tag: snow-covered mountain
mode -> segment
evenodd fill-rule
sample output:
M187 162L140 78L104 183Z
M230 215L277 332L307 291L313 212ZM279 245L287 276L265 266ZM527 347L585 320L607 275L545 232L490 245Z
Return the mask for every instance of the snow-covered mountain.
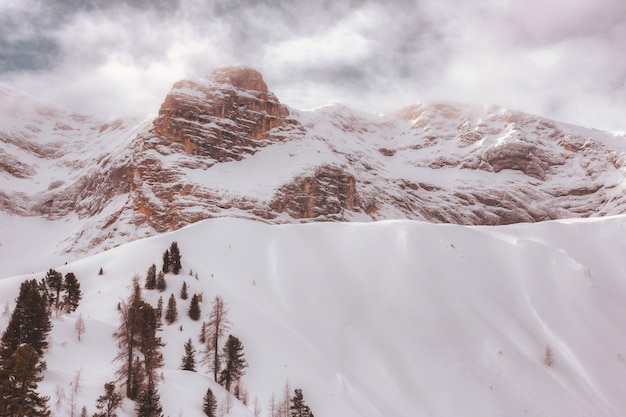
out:
M183 256L182 274L168 274L166 291L143 291L152 306L188 285L190 293L201 294L204 320L217 294L227 302L233 333L243 342L249 367L243 381L250 395L248 405L233 401L230 417L266 415L271 397L280 398L285 382L302 390L316 416L402 417L407 416L580 416L617 417L626 414L626 336L622 326L626 312L626 249L625 134L584 129L497 107L439 103L415 104L391 115L366 114L338 105L305 111L289 108L270 92L258 71L244 67L223 67L203 79L177 82L154 118L105 122L50 105L4 85L0 88L0 329L6 328L21 281L41 277L48 268L77 275L85 296L76 312L54 316L42 393L49 396L53 417L70 415L70 407L87 407L90 416L105 382L113 380L118 346L111 336L119 324L118 303L127 297L133 276L143 279L150 264L160 264L162 252L177 240ZM203 366L197 373L179 370L184 344L190 337L199 351L200 323L187 318L188 302L178 298L178 321L163 327L165 365L159 391L166 416L202 416L201 399L209 386L224 405L226 393ZM120 417L134 417L133 404L125 399ZM87 332L78 340L74 325L81 316ZM552 351L553 363L546 364L546 349Z
M217 69L204 79L177 82L165 99L157 117L106 123L48 105L7 87L0 88L0 180L0 207L3 218L0 228L11 229L9 222L35 223L44 218L46 227L58 224L54 251L59 254L91 253L135 239L178 228L206 218L229 216L257 219L273 224L327 220L365 221L391 219L410 219L470 225L506 224L578 217L592 217L623 213L626 207L624 168L626 146L624 134L585 129L494 106L476 106L446 103L413 104L392 115L365 114L337 104L304 112L285 106L269 91L260 73L250 68L234 66Z
M253 417L255 402L265 417L273 394L279 399L287 379L292 388L302 388L306 400L316 416L375 417L523 416L620 417L626 410L626 334L623 327L626 314L626 257L626 217L485 227L433 224L411 221L271 225L243 219L210 219L171 233L136 241L56 269L64 273L75 272L85 296L75 313L54 318L44 380L39 391L49 396L53 416L68 416L73 381L80 370L80 385L73 399L79 413L83 404L92 415L95 401L119 364L112 362L119 348L111 336L119 324L118 302L128 297L132 277L137 273L142 281L151 262L160 265L161 254L175 240L181 249L183 269L179 275L167 274L167 291L144 290L144 297L155 306L160 295L166 302L172 292L177 299L179 320L163 327L165 364L159 389L166 416L201 417L202 397L209 386L223 403L227 395L204 366L196 373L179 370L185 341L190 337L199 351L200 321L205 320L216 294L225 299L233 333L242 341L249 366L242 380L249 393L248 408L235 401L230 416ZM8 305L10 311L0 314L0 329L5 327L22 279L43 277L43 273L0 279L0 306ZM184 281L192 293L203 293L202 319L196 323L187 317L188 302L177 297ZM74 324L81 315L87 329L78 342ZM133 404L126 400L120 417L133 417ZM550 348L554 362L550 367L544 363L546 347Z

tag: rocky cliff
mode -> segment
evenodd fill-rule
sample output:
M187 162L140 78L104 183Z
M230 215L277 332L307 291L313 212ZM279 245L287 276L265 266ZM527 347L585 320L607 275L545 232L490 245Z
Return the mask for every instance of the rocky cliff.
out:
M386 116L362 113L338 104L304 112L284 106L268 88L259 72L245 66L219 68L203 79L178 81L165 98L157 117L143 121L102 122L45 104L3 86L0 126L0 173L4 187L0 191L0 210L19 216L35 216L72 223L72 234L63 238L66 251L102 248L149 234L175 229L206 218L221 216L239 216L270 222L334 221L366 221L398 218L473 225L530 222L573 217L601 216L626 212L625 173L626 148L624 135L585 129L494 106L476 106L447 103L420 103Z

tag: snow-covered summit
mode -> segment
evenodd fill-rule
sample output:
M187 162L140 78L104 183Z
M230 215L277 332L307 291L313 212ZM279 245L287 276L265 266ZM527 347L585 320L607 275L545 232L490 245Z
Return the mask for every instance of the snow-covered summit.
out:
M442 103L419 103L391 115L377 115L354 111L340 104L307 111L295 110L281 103L266 85L260 73L245 66L220 67L203 79L178 81L164 100L158 116L142 122L127 120L106 123L51 107L10 89L3 88L0 163L0 208L14 220L33 216L67 224L64 235L58 237L58 252L93 251L152 234L180 228L206 218L233 216L278 223L322 221L365 221L391 219L410 219L470 225L503 224L618 214L626 210L624 167L626 148L623 135L582 128L496 107Z

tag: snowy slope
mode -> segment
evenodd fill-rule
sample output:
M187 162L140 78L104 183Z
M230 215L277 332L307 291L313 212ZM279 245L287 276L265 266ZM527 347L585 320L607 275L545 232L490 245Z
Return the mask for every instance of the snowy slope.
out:
M159 265L161 254L174 239L180 244L184 269L182 275L167 275L168 289L163 293L144 291L144 295L154 306L161 294L166 302L171 292L178 293L184 280L192 292L203 293L202 312L206 316L214 296L220 294L228 305L233 334L242 340L250 367L242 380L250 393L250 407L235 406L231 416L252 416L252 403L256 397L265 417L272 393L279 397L287 378L292 386L303 388L305 399L317 416L376 417L433 416L623 416L626 412L626 333L622 330L626 311L626 257L626 216L589 220L577 220L495 227L473 227L404 221L365 223L321 223L301 225L270 225L252 221L222 218L201 222L172 233L139 240L57 268L62 272L73 271L79 279L85 296L77 312L53 319L50 348L46 356L48 368L40 390L50 396L54 416L68 416L67 401L56 402L62 390L68 399L76 370L82 370L77 406L86 405L90 415L104 382L112 379L117 344L110 337L118 324L117 303L128 295L132 275L144 276L151 262ZM163 328L165 362L164 381L159 387L166 416L200 417L202 394L211 386L222 401L225 393L212 383L206 371L195 373L178 371L184 343L191 336L197 349L200 323L186 318L186 303L178 298L179 321ZM0 279L0 306L13 304L21 279L44 276L40 273ZM86 332L78 343L73 328L79 313L86 321ZM544 351L550 345L556 362L551 367L544 365ZM131 403L125 402L122 416L133 416ZM0 329L6 325L9 314L0 315ZM188 274L191 269L198 274L198 280Z
M257 70L237 66L220 68L202 79L177 82L166 97L156 118L104 122L50 105L6 86L0 86L0 259L23 252L20 248L43 246L40 257L25 265L12 264L10 274L20 274L45 267L49 255L56 261L69 261L143 237L177 229L206 218L239 217L274 223L295 223L319 221L369 221L403 219L470 225L492 225L621 214L626 212L626 134L582 128L494 106L432 102L411 105L394 114L382 115L359 112L338 104L305 111L288 108L269 91ZM32 235L45 237L46 242L33 242Z

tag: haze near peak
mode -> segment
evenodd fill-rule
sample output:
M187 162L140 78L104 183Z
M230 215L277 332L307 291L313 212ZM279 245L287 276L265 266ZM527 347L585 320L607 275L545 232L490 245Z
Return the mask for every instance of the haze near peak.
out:
M45 2L31 0L17 4L0 1L0 80L69 108L108 117L123 115L143 115L156 112L171 85L182 78L199 78L220 65L238 62L257 68L282 102L299 109L339 102L365 110L388 111L418 100L446 100L475 103L492 103L576 124L608 130L626 130L622 115L626 113L626 60L622 51L626 32L626 4L618 0L552 1L549 5L538 0L522 1L399 0L384 2L366 0L307 2L232 0L186 0L151 2L140 0L118 0L109 2L53 0Z

